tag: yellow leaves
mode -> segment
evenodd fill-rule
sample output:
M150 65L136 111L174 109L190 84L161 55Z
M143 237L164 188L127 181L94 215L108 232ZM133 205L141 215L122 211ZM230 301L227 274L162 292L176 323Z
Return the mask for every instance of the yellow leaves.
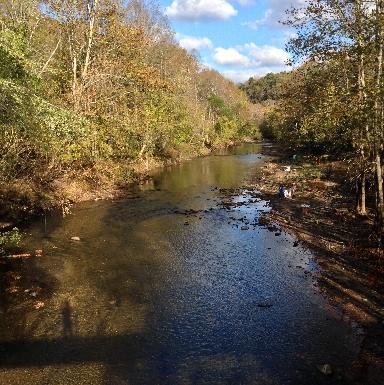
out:
M35 80L25 60L21 66L3 65L4 74L11 69L15 72L23 70L30 80L31 86L7 80L0 81L0 89L4 91L0 98L0 112L4 111L2 119L8 119L6 128L14 128L18 142L12 139L12 146L18 151L9 170L17 168L33 175L40 167L42 175L52 174L54 178L62 169L75 170L101 163L107 159L131 159L136 157L167 156L180 144L197 147L215 141L227 142L239 135L247 120L253 119L254 113L243 92L233 83L214 71L201 71L199 61L176 44L169 29L159 15L143 2L137 1L138 8L130 14L121 3L114 0L99 0L100 7L89 15L86 11L87 1L73 0L63 2L58 0L46 0L47 8L41 18L34 37L28 44L31 49L34 68L41 70L49 58L49 67L39 79ZM225 107L219 115L211 112L208 99L214 94L223 99ZM21 36L20 41L16 40L6 46L13 46L10 64L26 46L25 36ZM0 135L0 145L6 149L10 139ZM59 40L61 44L54 50Z

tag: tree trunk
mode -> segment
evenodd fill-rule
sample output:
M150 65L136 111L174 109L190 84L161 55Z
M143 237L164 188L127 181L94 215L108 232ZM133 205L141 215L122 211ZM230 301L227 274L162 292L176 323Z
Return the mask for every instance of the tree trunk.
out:
M364 172L357 181L356 184L356 210L359 215L365 215L367 214L366 209L366 177Z
M383 69L383 29L382 24L383 0L378 0L376 3L376 49L377 56L376 79L375 99L374 132L374 159L376 179L376 185L377 207L376 209L378 230L381 234L384 229L384 206L383 187L382 170L380 150L380 146L382 138L381 128L382 126L382 116L381 111L382 107L381 92Z
M89 0L88 3L89 25L88 32L88 38L85 59L82 74L82 80L85 80L87 76L90 63L91 55L91 51L93 43L94 34L95 28L95 24L97 12L98 10L99 0L94 0L93 5Z
M359 154L361 165L363 168L366 161L365 141L369 141L369 126L366 120L366 101L367 97L365 75L365 65L364 45L362 27L362 16L361 1L357 0L355 6L356 13L357 35L356 37L358 45L358 64L357 68L358 74L358 90L360 114L359 137L359 141L358 145L359 149ZM357 212L362 215L366 215L366 175L364 171L360 177L358 195Z
M78 68L77 57L75 56L73 57L72 68L73 73L72 86L72 94L74 106L74 110L77 111L79 110L79 88L77 72L78 72Z
M147 146L145 142L142 146L138 156L139 159L142 159L143 156Z
M377 152L375 161L376 173L377 195L377 221L378 229L380 233L384 233L384 208L383 185L383 181L382 172L381 157L379 153L378 154Z
M58 49L61 42L61 38L60 38L57 43L57 44L54 49L51 53L49 57L43 67L39 73L39 76L43 76L42 75L48 66L50 62L54 56L57 50Z

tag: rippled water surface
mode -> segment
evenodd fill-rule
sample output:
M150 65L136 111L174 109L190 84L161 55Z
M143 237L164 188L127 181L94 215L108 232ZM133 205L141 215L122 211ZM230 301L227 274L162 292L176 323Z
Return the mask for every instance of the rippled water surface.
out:
M56 215L38 222L31 227L28 248L44 248L44 256L25 262L24 269L29 271L29 285L44 288L37 296L22 304L14 303L0 315L2 328L0 332L0 384L127 384L131 385L174 384L229 384L332 384L347 383L344 374L358 351L359 338L350 326L336 319L328 309L327 300L319 294L311 271L316 268L311 252L301 246L294 247L295 238L284 232L258 224L260 214L269 210L268 203L242 191L231 200L248 203L227 209L221 205L224 193L217 188L239 188L263 165L259 144L248 144L219 155L200 158L160 171L148 185L136 189L130 199L82 204L74 208L72 214L64 218ZM328 378L318 370L318 365L330 364L336 373ZM46 305L38 310L32 306L39 299ZM70 241L73 236L80 236L80 242Z

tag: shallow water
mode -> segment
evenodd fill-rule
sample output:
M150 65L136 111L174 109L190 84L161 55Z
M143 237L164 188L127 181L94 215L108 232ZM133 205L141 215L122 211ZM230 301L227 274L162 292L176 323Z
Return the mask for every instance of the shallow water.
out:
M258 221L261 214L269 210L268 203L242 191L230 199L248 203L227 209L220 204L225 197L217 188L239 188L263 165L260 144L247 144L218 155L196 159L158 172L146 186L136 186L130 199L82 204L73 208L72 213L64 218L55 214L30 226L27 246L30 250L44 248L44 256L27 261L20 267L30 275L25 284L44 287L35 299L26 292L23 303L11 302L0 315L0 384L125 384L129 385L174 384L340 384L349 383L345 374L359 351L360 338L357 331L338 319L316 287L316 277L310 273L317 269L313 254L301 245L294 247L294 237L282 231L260 225ZM329 377L323 375L316 366L328 363L336 373ZM40 299L45 306L37 310L32 307ZM72 236L80 236L81 242L69 241ZM187 216L183 212L196 209Z

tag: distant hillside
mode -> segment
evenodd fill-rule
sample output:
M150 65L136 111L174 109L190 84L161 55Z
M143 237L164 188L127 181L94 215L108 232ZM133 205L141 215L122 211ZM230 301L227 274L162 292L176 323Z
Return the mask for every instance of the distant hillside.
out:
M252 77L247 81L239 86L240 88L245 91L249 99L252 103L256 103L265 101L270 100L277 100L281 92L280 89L281 85L288 76L288 72L281 72L276 74L270 73L263 77L258 79Z

